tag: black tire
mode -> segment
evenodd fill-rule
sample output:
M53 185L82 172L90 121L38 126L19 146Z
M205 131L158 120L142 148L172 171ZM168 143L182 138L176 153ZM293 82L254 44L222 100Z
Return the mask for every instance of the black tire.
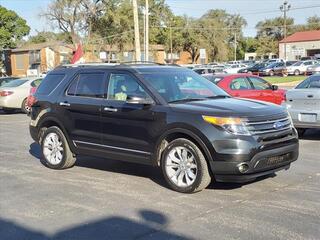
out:
M21 105L21 111L24 113L28 114L30 111L30 109L27 105L27 99L28 98L24 99Z
M55 169L64 169L72 167L75 163L76 159L74 155L71 151L68 143L66 138L60 128L56 127L57 126L53 126L48 128L47 128L44 133L41 141L42 161L44 164L50 168ZM44 150L44 144L46 137L51 133L57 134L60 141L61 139L63 151L62 158L61 162L57 164L53 164L45 157Z
M10 114L15 113L15 109L8 108L4 108L2 109L5 114Z
M294 73L295 77L296 76L300 75L300 71L299 70L295 70Z
M167 145L163 152L161 160L161 166L164 177L169 186L174 190L179 192L186 193L194 193L202 190L206 188L210 184L211 180L210 172L209 171L207 162L201 150L192 141L182 138L174 140ZM166 160L171 150L175 147L184 147L193 154L197 167L197 171L195 179L192 185L184 187L180 187L173 182L168 175L166 169Z
M307 130L303 128L296 128L297 132L298 132L298 136L300 137L304 137L303 136L305 132Z

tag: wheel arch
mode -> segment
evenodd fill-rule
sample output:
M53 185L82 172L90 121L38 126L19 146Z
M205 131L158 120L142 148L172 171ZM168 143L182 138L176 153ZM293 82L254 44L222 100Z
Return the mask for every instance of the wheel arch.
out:
M207 160L209 167L210 165L209 161L213 160L209 150L204 141L197 134L190 130L182 128L175 128L168 130L163 134L161 136L157 142L155 152L156 153L154 163L155 165L160 166L160 163L163 151L169 142L179 138L185 138L191 141L195 144L197 145L204 155L206 160Z

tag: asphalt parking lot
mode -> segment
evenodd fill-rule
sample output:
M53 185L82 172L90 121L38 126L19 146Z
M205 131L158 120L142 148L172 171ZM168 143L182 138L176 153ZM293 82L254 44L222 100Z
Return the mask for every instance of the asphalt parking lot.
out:
M67 170L55 171L44 167L39 160L39 146L33 142L28 132L28 117L21 113L6 115L0 112L0 240L12 239L16 240L25 239L169 239L320 239L320 159L319 155L320 143L320 130L309 130L300 142L300 157L288 171L282 171L273 176L258 180L248 184L221 184L213 183L204 191L194 194L180 194L168 189L159 170L152 167L89 157L79 157L75 167Z

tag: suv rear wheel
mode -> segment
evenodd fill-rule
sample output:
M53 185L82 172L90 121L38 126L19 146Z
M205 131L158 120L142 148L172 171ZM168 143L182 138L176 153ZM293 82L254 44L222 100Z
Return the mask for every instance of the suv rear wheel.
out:
M169 143L165 149L162 155L161 165L164 177L172 189L178 191L178 192L189 193L200 191L207 187L210 183L211 179L207 163L204 156L199 148L194 143L187 139L179 138Z
M44 133L42 138L41 145L42 152L44 164L50 168L55 169L63 169L71 167L75 164L76 159L70 149L67 141L62 131L58 127L54 126L46 129Z

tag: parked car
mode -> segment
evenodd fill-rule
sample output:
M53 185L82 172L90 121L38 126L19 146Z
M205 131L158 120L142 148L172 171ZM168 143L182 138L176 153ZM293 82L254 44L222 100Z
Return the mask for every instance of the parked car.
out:
M285 62L284 61L283 59L273 58L275 59L270 59L266 61L268 64L281 62Z
M289 61L285 62L286 63L280 65L273 68L274 75L279 75L286 76L288 71L287 72L287 67L288 67L296 63L298 61Z
M20 109L24 112L27 113L31 110L30 109L27 104L27 98L29 94L29 92L31 88L36 86L41 82L41 78L23 78L19 79L13 80L5 84L0 87L0 108L2 108L5 113L11 113L15 111L16 109Z
M307 75L310 75L320 73L320 63L318 63L316 64L311 66L307 68Z
M202 68L194 68L193 71L201 75L204 74L214 73L215 71L211 68L206 67Z
M280 67L284 67L284 62L274 62L270 64L269 64L263 68L262 67L259 71L259 75L262 76L274 76L275 74L274 68Z
M247 67L247 65L241 64L233 64L231 65L226 65L224 71L225 72L230 74L233 73L237 73L239 70Z
M258 100L265 101L277 104L281 104L285 99L285 94L286 90L282 89L278 89L278 87L269 83L265 80L257 76L252 75L248 74L233 74L229 75L215 75L214 78L207 78L212 82L216 84L232 96L237 97L253 99Z
M0 87L5 84L13 80L18 79L17 77L1 77L0 80Z
M316 74L309 77L302 82L293 89L287 91L286 96L286 101L284 104L288 110L291 116L294 125L297 129L300 136L304 134L305 130L309 128L320 128L320 74Z
M309 60L305 61L300 61L288 67L287 66L287 71L289 75L298 75L305 74L307 70L307 68L318 63L316 60Z
M291 162L298 158L298 140L296 131L292 125L287 111L282 107L264 102L233 98L217 86L191 70L179 67L155 65L120 65L115 67L99 66L85 66L61 67L50 72L43 81L35 94L36 102L32 105L30 128L31 138L40 143L44 163L49 167L55 169L64 169L73 166L76 160L75 156L82 154L106 158L154 165L161 168L165 179L171 188L180 192L189 193L203 190L211 181L211 175L217 181L230 181L243 182L290 167Z
M243 73L254 74L258 74L260 69L261 69L267 66L269 64L265 63L256 63L256 64L250 67L243 68L239 70L238 69L238 73Z

